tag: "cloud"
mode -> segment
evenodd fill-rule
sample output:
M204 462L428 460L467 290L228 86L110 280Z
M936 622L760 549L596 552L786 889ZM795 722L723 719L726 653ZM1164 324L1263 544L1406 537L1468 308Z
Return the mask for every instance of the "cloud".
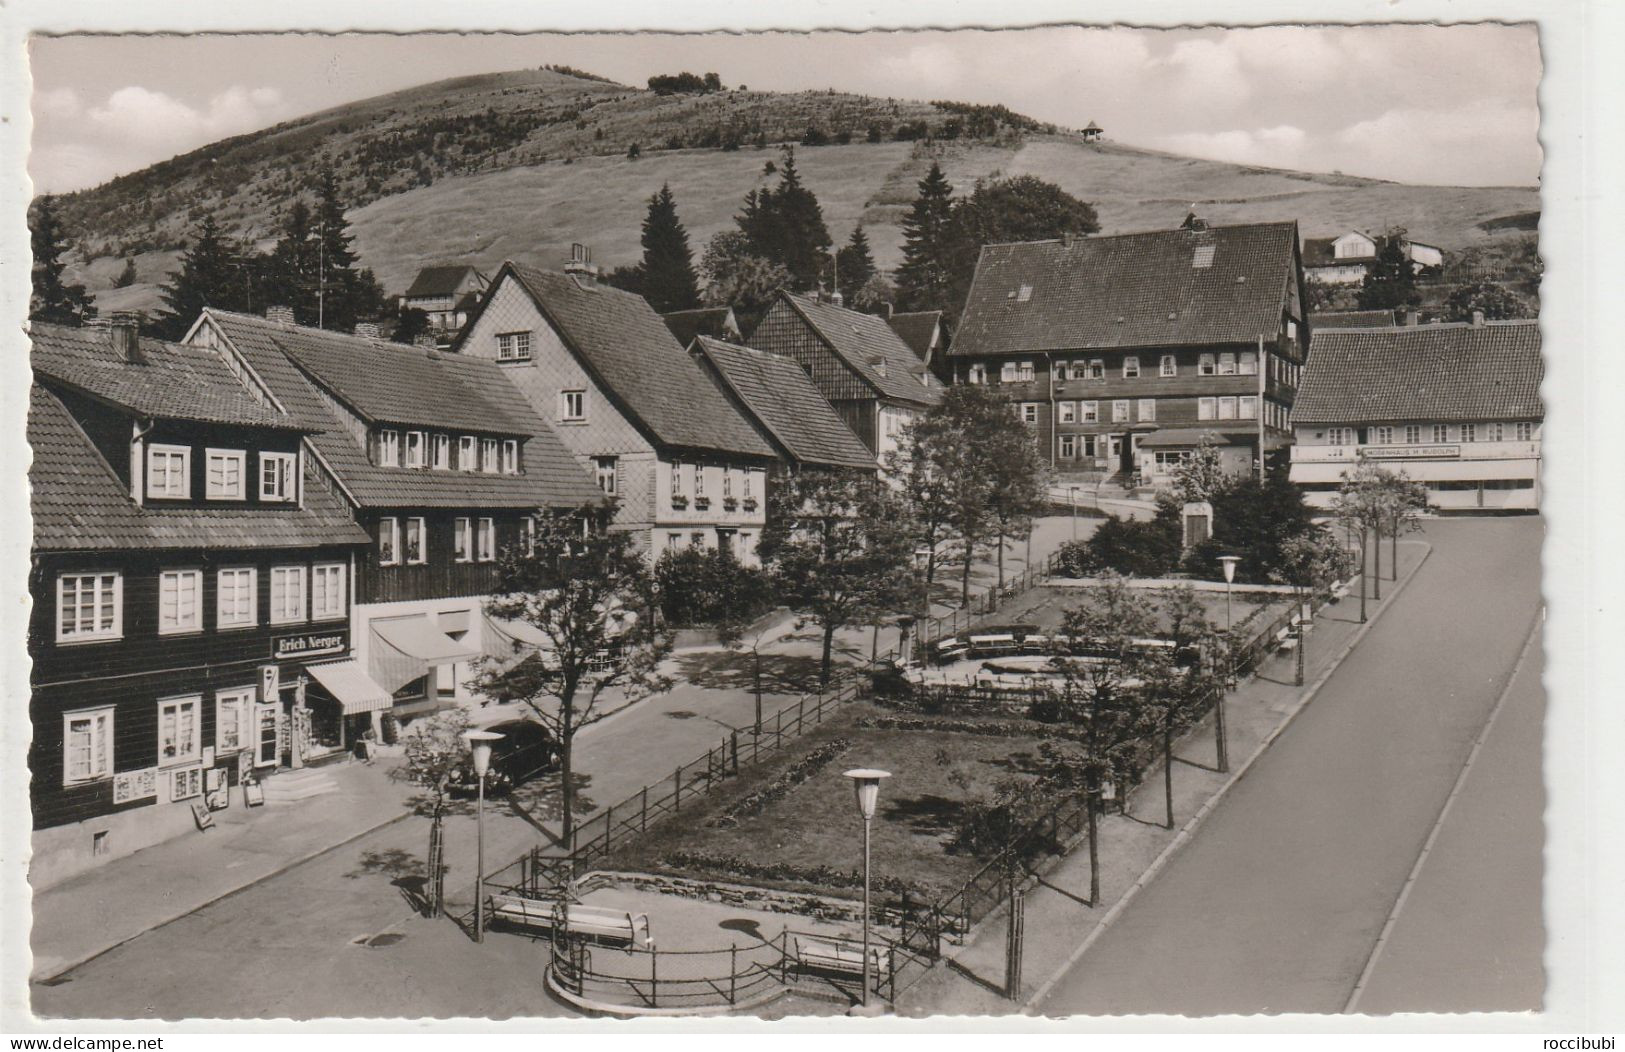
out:
M93 126L103 133L133 141L194 146L222 137L255 129L273 121L283 104L281 93L274 88L233 86L216 94L200 107L195 107L164 93L136 85L121 88L112 93L104 104L90 108L87 115Z
M71 87L55 89L49 89L36 93L33 100L33 109L36 115L43 118L72 119L80 113L80 103L77 92Z
M1303 129L1293 125L1279 125L1260 129L1234 129L1212 132L1181 133L1152 137L1148 144L1169 152L1236 163L1282 167L1295 167L1307 161L1312 137Z
M1483 100L1470 105L1451 109L1402 107L1350 125L1336 134L1329 146L1330 155L1339 159L1337 166L1350 171L1381 171L1386 178L1419 182L1528 185L1538 181L1542 155L1537 136L1540 120L1537 104L1519 105Z

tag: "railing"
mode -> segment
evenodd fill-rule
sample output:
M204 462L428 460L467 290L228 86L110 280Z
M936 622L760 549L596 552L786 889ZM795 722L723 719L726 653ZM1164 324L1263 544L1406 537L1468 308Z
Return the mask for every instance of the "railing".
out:
M670 951L651 946L622 948L590 945L580 937L552 939L548 980L558 991L591 1007L620 1008L636 1012L692 1012L756 1004L786 990L786 935L777 940L718 950Z
M968 605L941 617L920 619L916 626L916 638L922 642L955 634L968 628L978 620L996 613L1000 606L1051 576L1055 558L1054 552L1036 566L1029 567L1007 581L1002 592L996 585L979 595L973 595Z

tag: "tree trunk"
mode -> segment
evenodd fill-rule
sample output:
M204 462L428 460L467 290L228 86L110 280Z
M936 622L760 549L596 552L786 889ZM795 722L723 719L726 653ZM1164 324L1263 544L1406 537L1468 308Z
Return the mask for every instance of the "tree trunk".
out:
M1005 534L1001 531L998 536L997 567L998 593L1002 596L1005 586L1005 571L1004 564L1007 541Z
M1100 903L1100 880L1099 869L1097 808L1099 791L1097 786L1091 786L1086 803L1087 827L1090 868L1090 887L1089 904L1092 908Z
M1390 532L1391 544L1390 575L1392 580L1397 581L1397 544L1398 522L1392 524Z
M826 690L829 686L832 668L832 651L835 626L831 624L824 627L823 634L820 681L821 687Z
M1373 562L1373 582L1374 588L1373 597L1376 601L1381 599L1381 531L1379 526L1374 529Z
M1172 766L1172 714L1171 709L1164 720L1163 737L1164 767L1166 826L1170 830L1174 828L1174 813L1172 795L1173 789Z
M1304 602L1300 596L1298 600L1299 607L1298 614L1297 645L1295 683L1296 687L1304 685L1305 677L1305 654L1307 637L1306 633L1307 623L1302 619Z
M575 796L572 773L573 769L573 738L575 731L573 724L573 692L568 698L561 698L559 721L560 734L559 749L561 776L561 837L567 851L571 849L571 840L574 829L574 808Z
M753 649L753 655L754 659L753 680L755 707L754 733L759 738L762 732L762 700L761 657L759 649Z
M974 545L967 538L964 554L964 564L962 569L961 608L968 607L970 600L969 596L971 569L974 552Z
M937 568L937 540L934 535L927 541L929 552L927 558L925 579L928 592L934 583L934 579Z

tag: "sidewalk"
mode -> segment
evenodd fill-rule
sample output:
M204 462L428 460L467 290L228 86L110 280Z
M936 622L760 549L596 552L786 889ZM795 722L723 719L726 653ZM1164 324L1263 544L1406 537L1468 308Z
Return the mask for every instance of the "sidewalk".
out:
M1284 729L1319 682L1340 664L1361 634L1358 596L1351 596L1321 610L1307 639L1305 687L1293 686L1296 656L1291 650L1276 655L1226 699L1227 741L1231 772L1223 775L1213 769L1216 747L1211 719L1176 744L1174 780L1175 829L1165 829L1162 767L1153 768L1130 798L1127 816L1108 814L1099 822L1102 901L1093 908L1086 905L1090 883L1088 848L1080 841L1066 857L1052 862L1025 894L1023 985L1019 1001L1002 997L1007 918L1003 909L982 920L964 946L948 949L947 959L900 995L896 1009L901 1016L1004 1014L1023 1010L1026 1001L1068 967L1095 936L1111 923L1123 902L1154 876L1168 856L1193 833L1226 787L1244 775L1253 758ZM1367 600L1370 621L1381 615L1432 550L1425 542L1411 541L1400 543L1400 582L1384 581L1384 600Z
M157 844L68 879L33 895L32 977L44 980L145 932L408 815L406 802L416 789L388 776L397 759L385 756L373 765L346 762L319 768L338 785L338 791L290 803L269 802L262 808L243 807L240 793L234 793L231 807L213 813L214 827Z

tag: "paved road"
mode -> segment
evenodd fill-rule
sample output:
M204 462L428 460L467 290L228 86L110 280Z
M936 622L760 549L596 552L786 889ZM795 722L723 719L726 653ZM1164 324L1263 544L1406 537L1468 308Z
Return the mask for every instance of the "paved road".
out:
M1315 700L1228 795L1203 828L1038 1007L1044 1013L1329 1013L1342 1011L1485 723L1503 692L1539 609L1541 524L1534 518L1433 521L1426 532L1436 549L1406 590L1327 683ZM1519 826L1501 830L1491 858L1455 856L1414 895L1396 931L1391 969L1404 969L1410 1003L1449 1008L1463 989L1486 990L1501 984L1500 975L1531 975L1528 912L1540 892L1527 878L1540 867L1540 839ZM1514 794L1541 758L1525 736L1481 751L1482 781L1491 796ZM1516 935L1500 940L1501 915L1478 916L1465 932L1430 914L1466 884L1500 884L1484 897L1504 904ZM1402 950L1401 939L1461 939L1451 966L1483 969L1484 977L1435 975L1432 963ZM1505 945L1522 963L1489 963L1468 940ZM1528 995L1516 982L1497 1008L1527 1008Z

